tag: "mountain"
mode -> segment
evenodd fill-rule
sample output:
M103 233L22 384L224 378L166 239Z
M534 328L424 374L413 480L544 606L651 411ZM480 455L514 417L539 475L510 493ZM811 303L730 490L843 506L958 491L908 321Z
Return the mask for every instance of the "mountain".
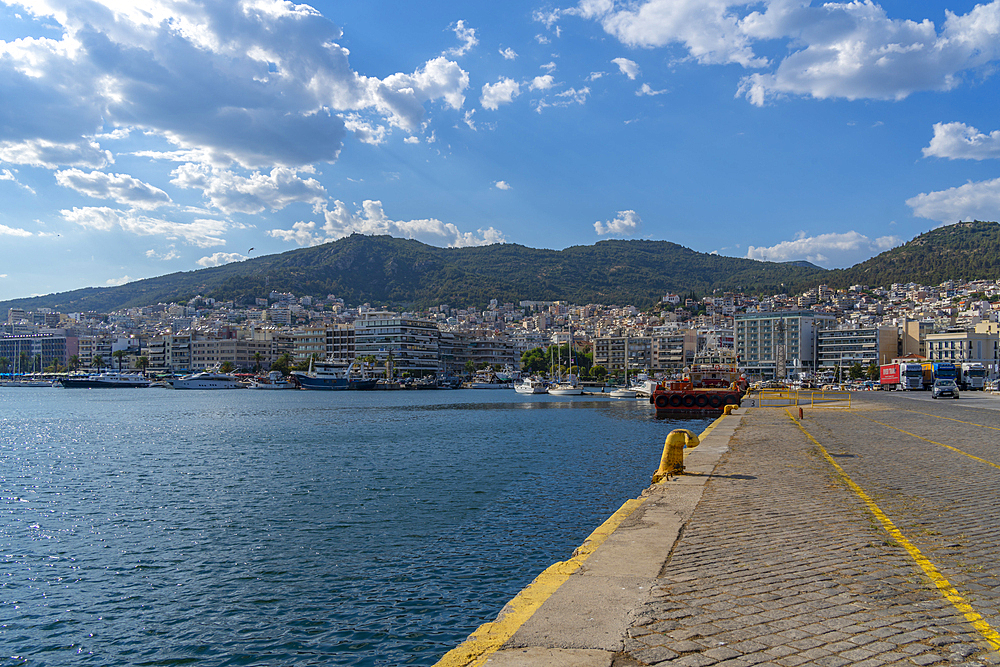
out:
M406 239L356 234L331 243L190 272L175 273L114 287L90 288L0 303L0 313L13 306L30 310L45 306L62 312L92 311L107 312L123 308L183 300L198 295L247 304L273 290L318 296L333 294L352 304L366 303L406 308L440 304L485 306L492 297L506 303L524 300L562 300L578 303L653 305L664 293L708 293L715 289L770 293L802 289L822 281L823 269L700 253L670 242L612 240L556 251L509 244L463 248L441 248Z
M88 288L58 294L0 302L0 314L12 306L32 310L43 306L63 312L91 311L108 312L123 308L183 300L198 295L250 304L271 290L317 296L336 295L351 304L412 308L439 304L484 306L491 298L504 302L532 300L651 306L667 293L704 295L720 289L756 294L797 293L823 283L839 289L855 284L878 286L911 282L938 284L949 279L1000 279L1000 224L976 221L959 223L927 232L907 243L847 269L829 271L803 261L779 263L704 254L666 241L612 240L558 250L536 249L514 244L464 248L441 248L406 239L355 234L331 243L196 271L175 273L114 287Z
M962 222L935 229L920 235L909 242L847 269L830 271L826 281L831 287L842 288L857 284L887 287L892 284L913 282L930 285L936 285L948 280L1000 280L1000 226L997 222L976 221Z

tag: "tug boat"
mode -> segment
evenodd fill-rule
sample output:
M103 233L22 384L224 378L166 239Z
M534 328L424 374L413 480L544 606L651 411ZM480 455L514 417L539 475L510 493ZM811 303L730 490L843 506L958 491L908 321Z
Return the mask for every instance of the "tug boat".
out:
M739 374L736 356L727 350L712 350L696 356L694 362L682 379L658 383L649 396L649 402L655 407L657 416L716 416L722 413L726 405L739 406L747 386L745 378Z

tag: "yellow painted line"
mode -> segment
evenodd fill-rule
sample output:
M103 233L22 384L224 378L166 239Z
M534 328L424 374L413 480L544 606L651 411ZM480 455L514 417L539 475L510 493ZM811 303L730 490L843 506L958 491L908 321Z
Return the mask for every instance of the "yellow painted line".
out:
M848 475L826 450L804 427L791 413L785 410L789 417L814 445L818 447L822 455L836 470L841 478L867 506L869 510L878 520L893 539L904 548L935 585L942 594L971 624L994 650L1000 649L1000 635L962 596L947 580L933 564L903 534L890 519L864 491Z
M479 667L515 633L583 564L596 549L604 543L620 524L645 502L645 498L627 500L621 508L590 534L569 560L555 563L547 568L506 605L496 621L484 623L461 644L444 655L433 667ZM711 423L699 436L702 441L727 415L722 415Z
M1000 430L1000 428L985 425L956 419L913 410L902 410L905 411L946 420L948 420L969 425L973 425L993 430Z
M900 432L932 444L940 446L987 465L995 468L1000 469L1000 465L969 453L950 445L934 441L916 434L885 423L872 418L855 411L851 411L855 414L875 423Z

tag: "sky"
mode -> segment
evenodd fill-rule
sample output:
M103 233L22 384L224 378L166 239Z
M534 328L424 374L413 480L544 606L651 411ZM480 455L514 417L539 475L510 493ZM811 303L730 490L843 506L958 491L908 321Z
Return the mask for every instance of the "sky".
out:
M0 300L105 285L230 263L339 239L352 233L389 234L447 248L507 242L552 250L610 239L667 240L702 252L775 261L806 260L827 268L848 267L937 227L963 220L1000 220L1000 3L918 0L836 2L696 0L508 0L502 3L364 1L184 0L0 0Z

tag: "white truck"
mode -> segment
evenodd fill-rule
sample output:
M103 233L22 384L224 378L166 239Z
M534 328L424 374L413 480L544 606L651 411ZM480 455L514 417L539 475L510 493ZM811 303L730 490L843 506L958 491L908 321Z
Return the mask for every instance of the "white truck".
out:
M962 362L960 369L960 378L957 380L961 390L985 390L986 369L982 364L975 362Z

